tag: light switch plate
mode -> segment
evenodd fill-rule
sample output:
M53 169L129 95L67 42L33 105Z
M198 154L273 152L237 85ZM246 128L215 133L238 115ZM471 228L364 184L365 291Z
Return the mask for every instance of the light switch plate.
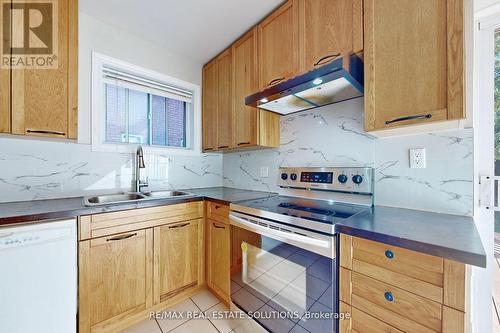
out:
M269 167L265 166L260 168L260 177L263 178L268 178L269 176Z
M425 148L412 148L414 149L410 149L410 168L426 168L426 153Z

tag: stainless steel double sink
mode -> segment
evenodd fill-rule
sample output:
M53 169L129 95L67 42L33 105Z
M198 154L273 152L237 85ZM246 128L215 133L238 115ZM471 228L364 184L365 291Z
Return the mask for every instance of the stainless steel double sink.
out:
M124 193L105 195L93 196L85 197L84 202L85 206L92 206L124 203L148 200L161 199L178 198L191 197L195 195L187 192L177 191L150 191L152 192L140 193Z

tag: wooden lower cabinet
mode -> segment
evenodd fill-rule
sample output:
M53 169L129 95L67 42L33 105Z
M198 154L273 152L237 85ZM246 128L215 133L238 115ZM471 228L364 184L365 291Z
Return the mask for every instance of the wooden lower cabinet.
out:
M104 328L111 321L118 321L124 318L146 310L153 305L152 275L153 271L153 229L146 229L93 239L80 242L79 247L79 333L94 332Z
M406 332L411 333L432 332L460 333L464 332L465 320L465 292L466 270L465 265L454 261L356 237L340 235L339 297L340 301L340 312L349 313L350 317L340 321L340 332Z
M207 285L224 301L229 303L230 287L230 225L210 219L207 219L207 225L206 227L208 231L207 244L207 261L208 265L207 270Z
M154 228L155 264L155 286L158 290L155 294L158 298L155 302L161 302L187 288L196 286L198 282L198 268L199 250L199 230L200 220L193 220Z
M118 332L149 317L150 312L161 310L186 298L203 287L204 281L204 238L203 201L188 203L85 216L79 217L79 333L111 333Z

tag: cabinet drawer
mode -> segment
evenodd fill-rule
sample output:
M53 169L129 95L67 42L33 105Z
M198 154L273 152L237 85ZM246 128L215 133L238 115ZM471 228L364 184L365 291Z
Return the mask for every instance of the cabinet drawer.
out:
M213 202L207 201L207 217L210 219L224 223L229 224L229 206L227 205Z
M355 272L352 272L352 306L357 308L381 320L406 332L440 332L442 327L442 305L422 297Z
M443 287L443 258L433 256L381 243L353 237L352 242L352 254L353 266L353 270L356 271L360 269L360 265L354 265L355 261L362 262L417 279L434 285L439 287Z
M92 238L134 230L149 228L159 225L189 220L194 220L203 217L203 201L169 205L137 209L107 213L97 214L80 218L80 240Z
M351 332L356 333L364 333L368 332L375 333L403 333L403 331L397 329L369 315L355 308L352 308L351 315Z
M360 260L354 259L353 262L353 271L361 273L365 275L394 286L396 286L402 289L427 298L438 303L443 303L443 287L432 284L422 280L377 266Z

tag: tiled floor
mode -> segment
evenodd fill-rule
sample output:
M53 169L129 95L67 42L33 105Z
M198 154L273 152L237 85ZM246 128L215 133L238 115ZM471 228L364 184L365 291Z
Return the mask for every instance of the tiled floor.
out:
M160 314L176 314L176 318L169 318L147 319L120 333L165 333L169 332L176 333L192 333L196 332L205 333L228 333L253 332L258 333L259 327L255 328L254 324L250 319L223 318L222 313L230 310L212 294L209 291L205 290L178 304L161 312ZM191 314L196 314L200 315L204 311L206 318L187 318ZM266 331L261 329L263 333Z

